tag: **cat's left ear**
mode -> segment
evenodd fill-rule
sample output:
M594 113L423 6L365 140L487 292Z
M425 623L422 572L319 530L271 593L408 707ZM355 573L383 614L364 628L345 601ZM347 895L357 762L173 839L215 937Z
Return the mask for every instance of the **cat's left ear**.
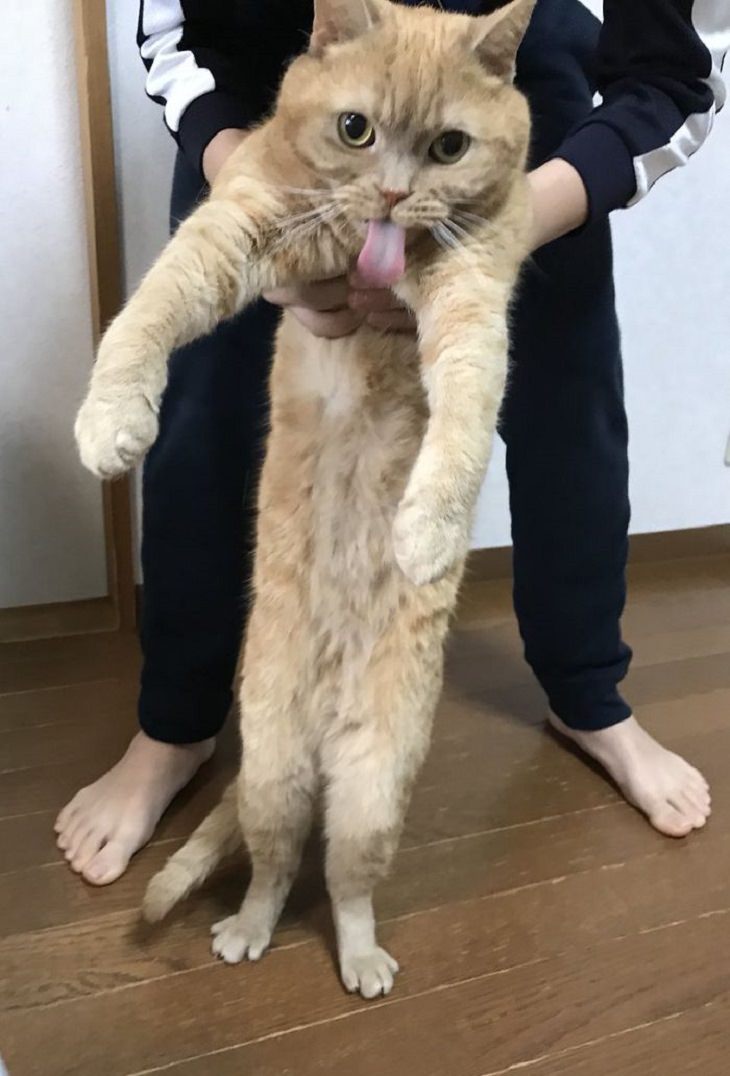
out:
M309 47L310 53L319 54L328 45L358 37L383 20L391 0L315 0L313 28Z
M529 24L536 0L513 0L491 14L478 17L472 20L476 24L471 34L471 44L485 67L489 72L506 79L512 79L517 52Z

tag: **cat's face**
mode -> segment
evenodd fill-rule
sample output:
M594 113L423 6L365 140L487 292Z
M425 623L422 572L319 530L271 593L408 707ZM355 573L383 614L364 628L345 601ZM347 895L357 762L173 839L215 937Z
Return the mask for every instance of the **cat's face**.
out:
M429 8L405 8L375 0L327 0L326 10L352 4L350 15L365 12L368 20L363 31L337 34L328 22L323 32L335 38L295 62L284 80L276 114L286 121L286 134L296 154L332 192L331 202L356 226L374 219L389 219L405 228L427 228L453 220L454 211L487 206L524 166L529 134L529 118L525 101L510 83L515 51L532 7L531 0L517 0L510 6L523 21L515 28L498 24L502 39L489 30L490 19L444 14Z

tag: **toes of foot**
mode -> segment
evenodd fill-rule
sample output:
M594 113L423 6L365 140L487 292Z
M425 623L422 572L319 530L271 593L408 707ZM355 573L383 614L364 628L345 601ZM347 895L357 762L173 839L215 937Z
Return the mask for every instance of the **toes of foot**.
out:
M701 828L706 824L707 818L707 814L695 803L694 798L691 793L683 792L672 801L675 808L686 818L691 822L692 828Z
M117 840L109 840L100 850L84 867L81 872L86 880L95 885L107 885L119 878L126 868L131 857L131 851Z
M211 930L213 937L211 948L213 953L225 962L231 964L239 963L246 957L253 962L259 960L269 946L270 938L267 932L260 929L252 929L241 923L239 916L235 915L214 924Z
M651 824L660 832L670 837L684 837L694 828L691 819L669 803L664 803L648 813Z
M690 779L694 788L706 795L709 800L710 797L710 787L707 781L701 773L695 768L690 766L689 769Z
M695 787L686 791L686 798L693 811L700 815L705 822L711 813L711 804L709 795L702 790L697 790Z
M66 859L73 870L78 873L81 871L82 867L86 865L91 858L91 854L85 856L84 851L85 841L81 840L73 849L69 849L66 853ZM98 851L98 846L95 850Z
M81 790L59 813L54 824L54 830L58 833L63 833L69 830L69 828L75 821L79 810L81 798L85 790Z
M689 767L692 773L703 786L709 791L709 784L707 780L703 774L695 767L689 764Z
M84 838L79 844L74 855L71 860L72 869L78 873L82 871L90 861L100 850L104 842L104 834L95 830L90 830Z
M76 857L94 827L93 823L87 815L77 812L57 839L57 845L64 852L66 860L71 861Z
M77 822L68 828L62 836L62 844L59 838L59 846L64 852L66 860L70 861L74 858L86 833L87 827L82 822Z
M369 953L343 958L341 973L344 986L350 993L359 992L363 998L370 999L389 994L393 986L394 977L399 969L397 962L385 951L378 948Z

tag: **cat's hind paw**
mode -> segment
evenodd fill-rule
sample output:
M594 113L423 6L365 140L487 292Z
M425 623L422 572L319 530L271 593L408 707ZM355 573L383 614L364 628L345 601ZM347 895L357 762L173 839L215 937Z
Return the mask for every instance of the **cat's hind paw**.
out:
M399 965L384 949L376 947L370 952L364 954L343 956L341 960L341 979L347 991L352 993L359 992L363 998L370 999L388 995L392 989L395 975L399 972Z
M409 580L417 585L425 585L440 578L468 552L468 529L460 520L441 516L426 502L418 498L408 498L401 503L394 522L393 533L394 552L397 563Z
M257 926L248 922L240 913L215 923L211 929L213 935L212 950L213 954L229 964L240 963L245 957L251 961L258 961L270 945L271 933L265 926Z
M81 461L88 470L102 478L111 478L128 470L138 463L155 440L158 432L157 410L143 394L125 394L103 397L91 389L83 403L76 418L74 430Z

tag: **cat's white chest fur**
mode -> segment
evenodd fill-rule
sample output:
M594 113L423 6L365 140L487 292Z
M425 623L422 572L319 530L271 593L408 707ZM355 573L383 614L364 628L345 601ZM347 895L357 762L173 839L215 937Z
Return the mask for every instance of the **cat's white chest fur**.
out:
M303 395L314 395L323 401L325 416L329 418L345 418L361 406L366 389L365 378L362 362L358 360L357 350L354 339L349 337L331 341L310 337L305 345L298 374Z

